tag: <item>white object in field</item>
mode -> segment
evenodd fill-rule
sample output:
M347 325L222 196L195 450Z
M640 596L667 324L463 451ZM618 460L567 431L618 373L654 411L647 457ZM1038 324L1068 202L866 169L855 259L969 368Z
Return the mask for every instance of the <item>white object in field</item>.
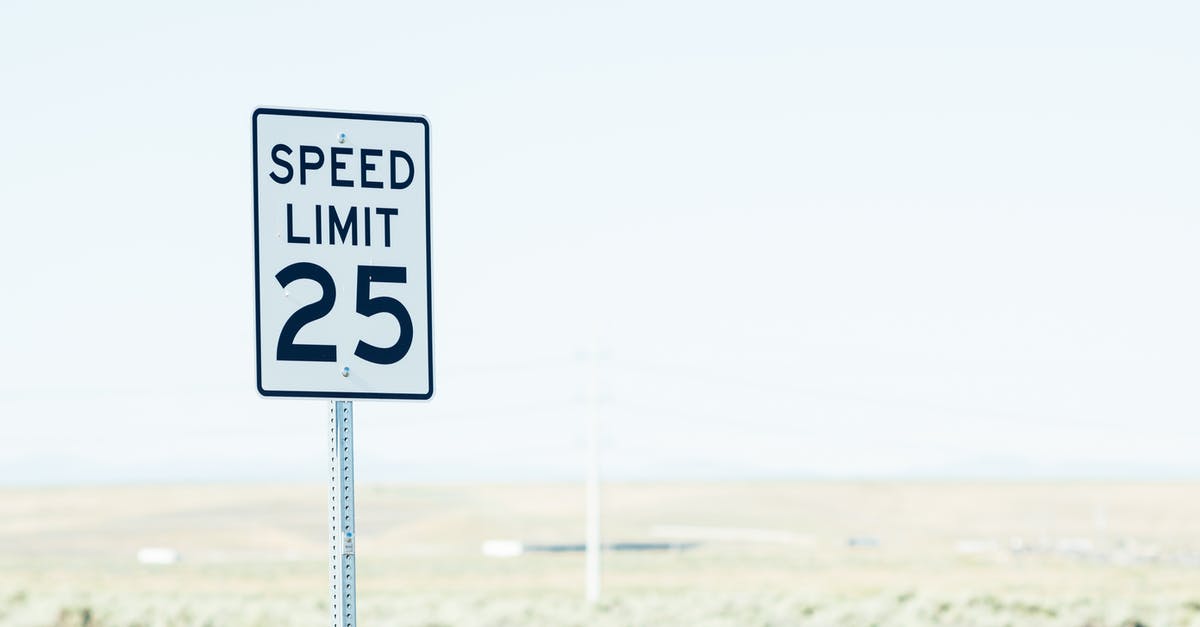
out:
M1095 552L1095 546L1091 539L1075 537L1076 538L1062 538L1056 541L1054 546L1055 552L1062 554L1088 555Z
M598 371L597 355L593 354L590 406L587 411L586 494L585 567L585 598L588 603L595 603L600 596L601 542L600 536L599 455L599 408Z
M963 555L986 555L999 553L1000 547L996 541L984 539L959 539L954 545L956 552Z
M137 559L139 563L151 565L168 565L180 562L180 556L179 552L173 549L160 547L146 547L138 550L137 555Z
M481 551L484 556L498 558L507 558L516 557L522 555L524 551L524 546L522 542L511 540L488 540L482 543Z
M429 127L423 117L283 109L257 109L253 115L253 156L257 388L263 396L429 400L433 392L429 199Z
M657 525L652 527L650 532L653 537L679 540L721 542L795 544L812 544L813 537L782 530L753 528L735 528L681 525Z
M329 442L331 475L329 516L331 615L333 627L352 627L355 623L356 603L354 537L355 525L354 500L353 411L353 403L349 401L330 401Z

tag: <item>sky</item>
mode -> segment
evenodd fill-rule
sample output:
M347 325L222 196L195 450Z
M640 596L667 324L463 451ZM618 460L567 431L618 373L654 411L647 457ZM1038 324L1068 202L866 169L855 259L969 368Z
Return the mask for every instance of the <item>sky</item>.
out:
M358 479L362 481L568 481L582 479L585 417L599 415L604 477L622 480L842 478L1200 478L1199 330L1200 204L1200 43L1194 35L1200 8L1189 2L1009 2L465 3L8 3L0 8L0 119L7 120L0 163L5 238L0 250L0 413L10 432L0 457L0 484L322 480L326 402L261 398L254 383L251 113L260 105L417 114L429 118L436 395L428 403L356 402Z

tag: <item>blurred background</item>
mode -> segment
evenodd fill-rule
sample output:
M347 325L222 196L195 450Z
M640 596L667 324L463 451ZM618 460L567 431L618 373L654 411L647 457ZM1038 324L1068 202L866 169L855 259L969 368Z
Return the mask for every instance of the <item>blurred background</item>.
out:
M424 114L431 122L436 394L430 403L356 403L361 551L380 561L361 560L360 618L382 624L1070 624L1200 624L1196 496L1200 294L1192 286L1200 233L1197 5L1184 2L1015 2L995 3L302 3L26 3L0 7L3 220L0 407L10 431L0 458L0 625L318 625L323 619L324 402L260 399L254 388L250 113L258 105ZM565 544L581 540L586 415L599 415L606 540L687 543L664 554L613 555L600 608L581 604L582 560L576 553L487 559L478 549L489 538ZM137 563L136 550L160 545L179 553L161 569Z

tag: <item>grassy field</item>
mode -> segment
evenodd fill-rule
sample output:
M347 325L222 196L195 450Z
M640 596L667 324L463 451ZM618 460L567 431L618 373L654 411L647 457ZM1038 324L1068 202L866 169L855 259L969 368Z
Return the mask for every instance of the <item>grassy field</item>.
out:
M931 625L1200 626L1200 484L782 483L609 484L604 492L605 541L658 541L708 537L691 550L606 554L603 601L592 609L582 604L582 554L532 554L501 560L480 555L481 541L506 537L537 543L578 542L582 539L582 489L568 485L435 486L358 486L359 624L366 626L571 625ZM173 487L0 489L0 626L320 626L326 621L325 486L178 486ZM136 551L145 546L172 547L183 556L177 565L139 565Z

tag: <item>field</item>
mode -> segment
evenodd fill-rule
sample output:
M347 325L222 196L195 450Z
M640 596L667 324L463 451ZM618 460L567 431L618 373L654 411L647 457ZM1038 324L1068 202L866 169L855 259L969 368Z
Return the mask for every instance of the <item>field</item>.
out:
M578 543L582 537L582 489L572 485L422 486L358 485L358 621L363 626L602 625L962 625L1167 626L1200 625L1200 484L1038 483L760 483L608 484L604 491L605 541L695 542L695 547L653 552L611 552L605 555L602 601L594 608L584 605L581 553L531 553L511 558L485 557L479 549L484 540L505 538L534 543ZM0 491L0 625L74 627L317 626L326 624L324 485L7 489ZM143 565L134 558L141 547L171 547L182 557L175 565Z

